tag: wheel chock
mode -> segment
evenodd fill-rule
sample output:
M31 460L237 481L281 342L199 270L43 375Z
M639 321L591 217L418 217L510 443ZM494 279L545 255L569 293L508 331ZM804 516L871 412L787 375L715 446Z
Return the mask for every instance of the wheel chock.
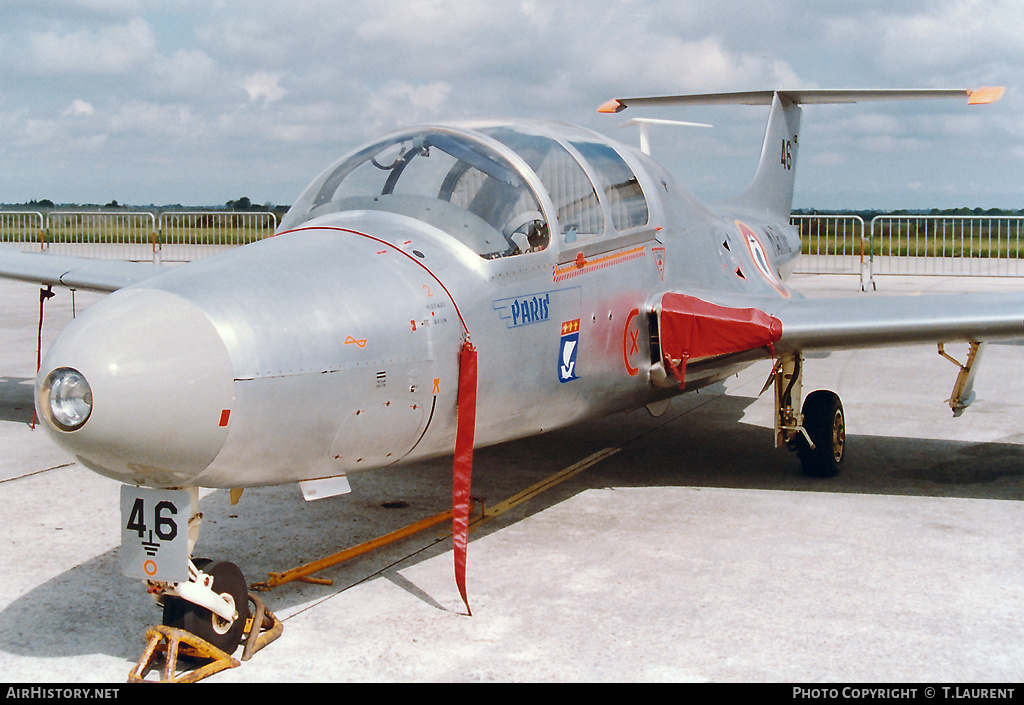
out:
M149 627L146 634L148 642L147 648L137 664L129 673L128 683L194 683L221 671L240 666L240 662L228 654L197 636L187 631L163 625ZM198 668L176 675L179 656L209 661ZM152 668L157 655L164 654L164 665L161 680L148 680L144 677Z
M243 642L244 646L241 661L248 661L256 653L277 639L283 631L283 624L264 604L259 597L250 592L247 597L253 608L250 612L251 617L243 635Z
M129 674L128 683L194 683L227 669L239 667L242 663L227 653L188 631L163 625L149 627L146 633L148 644L143 656ZM264 604L261 599L252 593L248 593L248 599L252 606L242 639L243 651L240 659L247 662L256 653L280 637L283 631L283 623ZM207 662L193 670L177 674L179 656ZM164 658L161 680L149 680L145 677L153 668L157 657L162 654Z

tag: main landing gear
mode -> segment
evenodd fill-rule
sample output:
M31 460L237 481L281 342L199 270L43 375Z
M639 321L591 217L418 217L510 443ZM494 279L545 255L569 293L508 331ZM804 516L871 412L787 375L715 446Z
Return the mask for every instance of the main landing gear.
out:
M775 425L776 447L785 446L796 451L800 460L803 473L809 477L822 478L833 477L840 472L845 451L846 437L845 419L841 401L836 393L826 390L819 390L809 393L801 406L803 355L798 352L782 354L778 359L768 384L774 380L775 394Z
M845 452L846 438L845 418L842 404L835 392L820 390L808 394L801 405L801 384L803 357L800 352L789 352L779 356L762 393L775 383L775 419L776 447L785 446L797 452L805 475L819 478L832 477L839 473ZM946 352L943 342L938 344L939 355L955 364L959 369L950 398L946 400L954 416L958 418L975 399L974 384L978 364L985 346L981 341L969 341L966 362L962 364Z

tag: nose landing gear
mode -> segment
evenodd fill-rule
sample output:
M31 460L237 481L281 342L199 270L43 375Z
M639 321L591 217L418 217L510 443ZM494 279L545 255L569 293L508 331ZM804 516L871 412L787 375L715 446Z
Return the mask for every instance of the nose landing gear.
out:
M159 654L164 655L163 682L194 682L225 669L241 665L231 656L244 641L243 662L276 639L284 629L281 623L248 588L242 571L232 562L191 558L202 524L197 487L175 490L150 489L126 485L121 490L122 537L121 562L126 575L143 578L149 593L163 610L162 624L147 630L148 647L137 665L129 674L129 682L142 682ZM186 656L201 664L193 671L178 675L178 656Z
M257 652L278 638L283 630L283 625L258 597L247 591L245 580L237 566L228 562L214 563L206 559L198 559L194 561L200 582L209 582L207 586L234 609L232 618L227 618L208 608L176 595L167 595L162 598L164 603L163 624L150 627L146 634L148 645L142 657L129 674L128 682L196 682L224 670L237 667L242 664L232 656L240 644L244 644L241 661L247 661ZM149 681L145 676L155 668L159 656L164 657L160 681ZM179 657L186 657L187 664L179 664Z

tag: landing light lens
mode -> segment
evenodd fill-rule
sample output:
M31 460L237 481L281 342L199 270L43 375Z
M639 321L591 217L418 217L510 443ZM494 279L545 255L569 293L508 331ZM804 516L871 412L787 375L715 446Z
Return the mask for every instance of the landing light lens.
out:
M46 378L41 389L44 411L48 412L48 418L58 429L69 432L76 430L84 425L90 416L93 402L91 389L83 374L71 368L59 368L52 371Z

